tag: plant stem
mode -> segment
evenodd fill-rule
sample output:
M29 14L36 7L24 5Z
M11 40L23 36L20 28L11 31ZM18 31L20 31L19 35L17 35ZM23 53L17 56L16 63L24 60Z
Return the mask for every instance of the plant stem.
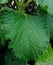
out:
M28 0L26 4L24 5L26 6L33 0Z

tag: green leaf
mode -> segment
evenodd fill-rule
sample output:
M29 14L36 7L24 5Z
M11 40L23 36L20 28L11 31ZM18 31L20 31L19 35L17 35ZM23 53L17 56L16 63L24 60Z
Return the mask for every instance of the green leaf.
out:
M1 15L2 17L5 13L5 11L0 11L0 49L4 48L2 47L5 46L5 34L3 28L1 26L2 21L1 20Z
M18 59L16 58L11 50L7 50L5 53L4 60L5 58L5 65L26 65L26 64L25 60L24 62L22 58L22 60L20 59Z
M49 16L48 14L47 18L46 23L47 21L47 25L50 31L51 38L53 38L53 16Z
M0 4L8 3L8 0L0 0Z
M26 15L22 15L16 12L15 12L11 11L13 12L8 12L4 15L2 16L1 21L2 19L2 24L1 25L3 26L1 26L5 31L5 38L10 38L11 40L11 42L9 44L9 48L12 48L14 53L17 58L22 58L26 60L33 59L37 59L39 56L40 55L46 50L49 42L49 35L47 30L44 26L44 24L43 21L44 23L43 16L42 18L39 14L36 16Z
M53 14L53 0L36 0L43 8L47 8L48 12L48 13Z
M4 45L5 38L4 31L2 29L0 24L0 46Z
M47 51L42 55L40 57L37 61L38 62L34 65L53 65L53 51L50 46L49 46Z

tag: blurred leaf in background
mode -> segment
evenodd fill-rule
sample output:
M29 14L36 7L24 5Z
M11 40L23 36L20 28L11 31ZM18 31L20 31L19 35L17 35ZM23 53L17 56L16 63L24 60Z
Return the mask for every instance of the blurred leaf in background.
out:
M3 4L8 3L8 0L0 0L0 4Z
M34 65L53 65L53 50L52 50L50 45L49 44L48 50L42 55L40 57L37 61L38 62Z

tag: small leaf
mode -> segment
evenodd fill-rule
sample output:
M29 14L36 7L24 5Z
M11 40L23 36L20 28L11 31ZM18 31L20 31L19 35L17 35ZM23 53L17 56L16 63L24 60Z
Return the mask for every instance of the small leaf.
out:
M0 0L0 4L8 3L8 0Z
M34 0L37 1L43 8L47 7L48 13L53 14L53 0Z
M46 52L42 55L40 57L37 61L38 62L34 65L53 65L53 51L49 45L47 52Z

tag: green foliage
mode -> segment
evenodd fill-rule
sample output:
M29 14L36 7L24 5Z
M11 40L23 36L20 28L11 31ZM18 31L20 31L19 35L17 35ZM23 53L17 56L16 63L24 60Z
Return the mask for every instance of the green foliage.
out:
M21 15L18 13L11 11L13 12L9 12L5 14L5 15L1 17L2 21L2 25L1 23L3 29L5 30L5 36L6 38L10 38L11 39L11 43L9 44L9 48L13 48L14 53L17 58L23 58L27 60L32 59L36 59L36 57L37 57L44 52L44 49L45 51L47 47L49 42L49 37L47 33L47 31L44 27L43 22L44 22L41 16L40 15L34 16L27 15L25 16L26 15Z
M53 0L36 0L40 5L41 6L47 10L49 12L47 13L53 14L53 7L52 9L53 5Z
M49 44L48 50L41 56L40 57L37 62L36 65L53 65L53 51L50 46Z
M29 60L33 60L37 61L37 65L40 65L38 64L43 65L43 64L48 65L48 64L50 65L51 63L53 64L52 62L53 58L53 51L50 47L49 42L51 37L53 40L53 17L50 15L53 15L52 12L53 14L53 8L52 10L53 5L52 1L53 3L53 1L49 0L50 1L42 0L37 0L34 2L36 4L32 4L33 1L29 0L26 2L28 3L24 3L24 0L22 1L18 1L17 3L17 0L15 0L15 2L18 7L17 9L12 8L16 5L12 5L12 7L10 7L11 5L10 3L10 6L5 3L8 3L9 5L8 0L1 0L0 3L0 7L1 5L0 10L0 61L1 59L0 64L2 65L4 65L4 64L7 65L26 65L26 64ZM26 13L25 7L27 6L28 11L34 13L32 14ZM39 3L37 5L36 1ZM3 64L2 63L2 59L3 60ZM33 8L34 5L34 10ZM47 62L50 61L49 63ZM32 6L32 10L31 8ZM48 46L49 44L49 48ZM42 60L43 58L43 62Z
M47 19L47 25L50 31L51 38L53 38L53 16L49 16L48 14Z
M0 4L8 3L8 0L0 0Z
M4 32L1 28L0 26L0 46L4 45L5 35L4 37Z
M5 61L5 65L25 65L26 62L21 59L18 59L16 58L11 50L7 50L5 53L5 58L4 56Z

